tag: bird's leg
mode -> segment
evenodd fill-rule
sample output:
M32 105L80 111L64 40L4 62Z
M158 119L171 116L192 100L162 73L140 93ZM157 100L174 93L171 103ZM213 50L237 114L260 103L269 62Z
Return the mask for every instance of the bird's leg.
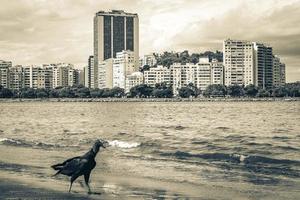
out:
M73 175L70 180L69 194L71 191L72 185L74 181L78 178L78 175L73 176L75 175Z
M70 184L69 190L69 194L71 192L71 188L73 183L72 181Z
M91 190L89 184L90 173L85 173L87 174L84 174L85 183L88 188L88 193L91 193Z

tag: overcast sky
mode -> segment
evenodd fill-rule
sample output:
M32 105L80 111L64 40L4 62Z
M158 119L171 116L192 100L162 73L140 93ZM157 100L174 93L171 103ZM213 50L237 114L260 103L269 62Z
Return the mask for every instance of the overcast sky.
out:
M93 54L93 16L98 10L121 9L130 12L138 13L140 21L140 56L152 52L162 52L166 50L180 51L185 50L192 52L202 52L206 50L222 50L222 41L227 38L266 42L273 47L273 52L278 55L287 66L287 82L300 81L300 0L0 0L0 59L13 61L13 64L34 64L64 62L72 63L79 67L87 65L88 56Z

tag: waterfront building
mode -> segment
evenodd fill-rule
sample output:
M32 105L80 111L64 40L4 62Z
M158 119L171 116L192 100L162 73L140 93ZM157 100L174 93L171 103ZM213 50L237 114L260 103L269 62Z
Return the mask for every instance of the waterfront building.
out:
M78 79L78 75L76 70L71 68L69 68L68 71L68 86L73 86L77 85Z
M272 88L273 84L273 54L272 47L269 46L265 44L254 42L254 44L253 42L255 54L254 53L255 58L255 62L256 80L257 81L255 85L256 85L261 88Z
M77 75L73 65L72 64L64 63L59 63L52 66L53 73L52 80L53 88L59 87L63 87L72 86L77 84L78 75Z
M179 63L174 63L174 64L170 66L171 74L171 83L173 87L173 92L175 95L177 94L179 89L186 86L190 84L190 83L197 84L197 82L195 74L196 74L195 71L197 67L195 64L191 63L187 63L184 65L183 65Z
M280 63L280 84L282 85L286 84L286 67L284 63Z
M23 68L24 72L24 86L28 88L32 88L36 89L41 88L50 88L51 86L51 81L48 79L52 78L50 74L52 74L50 69L44 68L41 66L29 65L31 66L26 66Z
M144 83L152 87L156 87L154 86L158 83L165 83L168 85L172 84L171 83L171 70L166 67L160 66L156 66L158 67L153 67L146 71L144 71Z
M142 84L143 84L143 73L139 72L135 72L127 76L126 77L125 92L126 93L128 93L132 87Z
M94 86L97 87L99 78L97 77L99 74L98 70L99 68L99 64L107 59L113 58L117 58L117 52L121 52L124 50L129 50L133 52L135 60L134 61L136 67L138 68L139 60L139 22L138 15L131 13L127 13L121 10L113 10L109 12L101 11L97 12L94 18L94 75L90 77L94 82Z
M84 83L85 87L92 88L94 88L94 82L92 77L94 77L94 56L89 56L88 61L88 67L87 65L84 69L84 81L85 81Z
M23 77L24 77L23 71L23 67L21 65L17 65L15 66L10 68L9 73L9 88L13 90L19 90L24 87Z
M219 84L224 85L224 69L223 62L218 62L218 60L217 59L213 59L211 63L211 84Z
M8 88L9 86L9 70L11 66L12 68L12 63L13 62L9 61L0 60L0 85L4 87L4 88Z
M211 64L207 58L206 62L201 62L201 58L200 60L200 62L196 64L194 74L195 79L194 84L196 87L202 91L204 91L208 86L212 84L212 75Z
M137 66L136 68L135 61L134 52L130 51L125 51L123 50L122 52L118 52L115 59L113 59L113 87L116 87L125 88L125 81L126 77L134 72L138 71Z
M280 77L281 71L281 67L280 58L276 56L273 56L273 85L276 86L280 86L281 84L281 75Z
M274 57L273 55L273 85L276 86L281 86L285 84L286 83L285 72L285 64L281 62L279 57L275 55Z
M235 85L246 86L252 84L257 85L256 65L255 60L254 44L252 42L239 40L232 40L228 39L223 42L223 62L225 73L225 86Z
M105 88L113 88L113 60L111 57L110 59L106 59L106 60L99 63L99 71L98 69L99 74L98 76L99 78L98 85L99 83L98 88L102 89Z
M53 88L53 64L49 64L51 65L43 65L42 68L39 68L38 83L38 88L42 88L49 89Z
M75 69L76 71L77 77L78 75L78 79L77 82L78 80L77 85L79 85L84 86L85 84L85 76L84 69Z

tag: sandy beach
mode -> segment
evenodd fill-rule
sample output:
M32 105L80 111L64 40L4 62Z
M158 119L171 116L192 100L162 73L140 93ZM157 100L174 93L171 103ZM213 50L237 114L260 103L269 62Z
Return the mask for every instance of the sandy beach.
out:
M24 199L28 200L33 199L45 199L49 200L60 199L67 199L65 200L72 199L92 199L87 196L85 196L78 194L70 193L72 194L54 191L48 189L33 187L32 186L16 182L9 180L1 180L0 183L0 199L11 199L9 200L16 199Z

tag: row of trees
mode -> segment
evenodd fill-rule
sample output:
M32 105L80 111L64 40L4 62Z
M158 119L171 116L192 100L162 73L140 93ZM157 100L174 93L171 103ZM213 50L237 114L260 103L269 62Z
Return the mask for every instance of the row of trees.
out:
M261 89L253 85L249 85L245 87L240 86L236 85L229 86L227 87L223 85L211 85L207 87L205 91L203 91L203 96L209 97L220 96L225 96L227 95L233 97L246 97L244 96L251 97L300 97L300 82L296 82L298 83L289 83L279 87L275 87L268 89Z
M190 53L186 50L182 52L165 52L162 54L154 54L155 57L158 65L161 65L169 67L174 63L179 63L183 64L190 63L194 63L194 64L198 62L200 57L207 57L211 60L212 59L216 59L221 62L223 61L223 53L219 51L214 52L208 51L207 51L203 53L196 53L188 54Z
M165 83L159 83L153 87L143 84L132 87L128 93L125 93L124 89L117 87L110 89L107 88L103 89L92 89L81 86L71 87L60 87L53 89L42 89L24 88L20 90L12 90L5 88L0 85L0 98L109 98L107 97L116 98L120 98L124 97L133 98L137 97L140 98L147 98L151 97L156 98L171 98L174 96L172 86L168 85ZM210 85L203 91L200 90L192 84L186 86L178 89L178 95L182 98L197 97L201 94L206 97L223 97L227 96L234 97L300 97L300 82L295 83L289 83L282 86L269 89L260 89L252 84L245 87L234 85L227 87L223 85Z
M111 89L106 88L104 89L90 89L83 86L67 87L58 87L54 89L42 89L24 88L20 90L10 90L1 86L0 87L0 98L90 98L88 97L97 98L105 98L110 97L119 98L124 96L125 94L124 89L116 87Z
M145 84L142 84L131 88L130 92L125 94L124 89L117 87L111 89L107 88L101 89L95 89L87 88L83 86L65 87L58 87L54 89L43 89L24 88L20 90L12 90L5 88L0 85L0 98L111 98L134 97L144 97L165 98L169 98L173 97L172 86L168 86L164 83L156 84L156 87L151 87Z

